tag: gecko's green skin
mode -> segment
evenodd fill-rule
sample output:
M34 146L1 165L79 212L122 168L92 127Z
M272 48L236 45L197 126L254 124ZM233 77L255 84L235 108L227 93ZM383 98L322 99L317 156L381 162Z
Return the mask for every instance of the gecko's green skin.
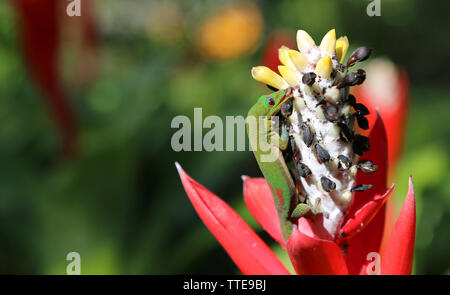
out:
M281 110L281 106L293 95L292 89L288 88L268 95L264 95L259 98L257 102L248 112L248 117L255 116L257 124L256 125L258 130L270 130L265 132L261 136L267 136L266 142L279 154L275 161L266 162L262 160L261 156L271 153L260 149L259 141L261 134L250 125L247 119L247 131L254 154L260 168L264 176L271 188L280 221L280 226L284 239L287 240L292 232L292 223L288 220L290 212L291 202L296 193L295 185L280 151L286 149L289 137L285 128L283 128L281 136L274 132L270 132L271 121L271 117ZM280 143L278 145L274 139L277 135ZM264 118L261 123L259 119L260 117ZM271 97L274 101L269 101ZM265 127L260 125L265 123Z

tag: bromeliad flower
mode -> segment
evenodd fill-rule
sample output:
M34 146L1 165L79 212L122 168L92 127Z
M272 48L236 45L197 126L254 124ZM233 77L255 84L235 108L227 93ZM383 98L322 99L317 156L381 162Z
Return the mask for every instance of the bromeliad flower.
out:
M299 30L297 34L298 52L282 46L279 51L279 57L282 64L279 68L282 77L266 67L256 67L251 70L255 79L279 91L261 97L249 112L247 126L250 142L265 179L255 179L244 177L244 196L247 206L255 218L268 233L286 249L297 274L355 274L380 273L377 266L373 272L371 261L367 258L379 253L385 221L385 203L394 187L386 188L388 154L386 133L382 119L378 115L368 138L358 133L360 129L369 129L368 109L349 94L349 87L363 83L365 79L365 71L348 72L353 65L368 58L371 51L368 47L357 48L345 65L341 64L349 47L346 36L336 40L335 30L329 30L318 47L305 31ZM178 170L188 196L202 219L244 274L284 274L288 273L270 249L230 207L187 175L177 163ZM410 188L401 213L396 223L381 261L381 274L407 274L411 273L415 232L415 205L413 187L410 179ZM270 150L262 150L262 141L269 144ZM256 124L251 124L251 117L257 117ZM268 161L267 155L276 155Z

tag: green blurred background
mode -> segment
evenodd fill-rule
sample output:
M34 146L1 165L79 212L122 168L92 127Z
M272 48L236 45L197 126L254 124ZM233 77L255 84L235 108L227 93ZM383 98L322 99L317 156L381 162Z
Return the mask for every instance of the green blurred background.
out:
M183 189L174 165L177 160L189 174L225 200L282 256L281 251L253 220L243 202L241 175L259 176L260 172L251 152L173 152L170 147L171 136L176 130L170 127L172 118L177 115L193 116L193 107L202 107L204 115L228 116L245 115L255 99L268 90L252 79L250 72L252 66L262 64L261 57L269 35L280 30L294 36L297 29L305 29L318 42L329 29L336 28L337 34L349 36L352 50L361 44L374 48L374 57L385 55L409 74L411 105L404 148L394 178L396 184L395 203L400 207L406 194L408 175L413 174L417 200L417 229L414 274L450 274L450 176L449 172L450 122L449 78L450 74L450 41L448 37L450 1L381 0L381 17L367 17L366 6L371 1L286 1L259 1L245 2L193 0L165 1L139 1L97 0L95 4L94 18L99 32L98 72L88 86L79 86L72 75L76 66L71 60L72 38L65 38L61 60L63 79L79 121L80 152L76 158L66 159L61 155L58 134L21 54L16 15L7 1L0 1L0 273L64 274L66 270L66 254L72 251L80 252L82 274L219 274L238 273L236 267L197 216ZM225 13L220 9L233 9L249 16L246 21ZM233 32L214 33L228 28ZM237 45L229 40L240 40Z

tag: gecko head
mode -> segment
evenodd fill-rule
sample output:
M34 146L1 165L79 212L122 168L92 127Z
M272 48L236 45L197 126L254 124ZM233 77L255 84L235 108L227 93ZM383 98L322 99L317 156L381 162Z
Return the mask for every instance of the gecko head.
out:
M282 106L289 98L293 96L293 88L286 88L270 94L261 96L258 100L256 104L249 110L249 115L258 116L266 116L270 117L274 115L279 112Z

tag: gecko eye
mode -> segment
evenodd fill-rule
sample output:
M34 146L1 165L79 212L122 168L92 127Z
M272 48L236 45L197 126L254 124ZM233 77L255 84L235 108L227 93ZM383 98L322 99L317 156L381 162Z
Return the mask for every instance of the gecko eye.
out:
M275 101L272 97L268 97L266 100L266 103L270 105L271 106L275 105Z

